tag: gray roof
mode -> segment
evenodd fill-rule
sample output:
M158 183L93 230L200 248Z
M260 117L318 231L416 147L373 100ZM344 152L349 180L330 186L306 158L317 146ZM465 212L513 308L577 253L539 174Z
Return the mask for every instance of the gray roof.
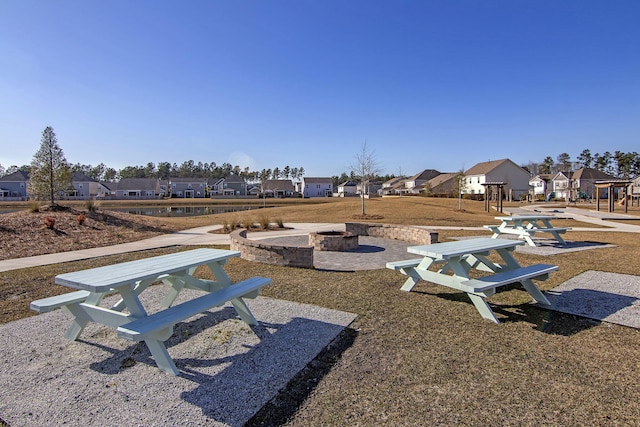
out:
M0 181L11 182L24 182L29 180L29 174L27 171L19 170L13 173L0 177Z
M264 183L264 190L268 190L277 191L275 190L284 191L296 191L291 180L285 180L266 180Z

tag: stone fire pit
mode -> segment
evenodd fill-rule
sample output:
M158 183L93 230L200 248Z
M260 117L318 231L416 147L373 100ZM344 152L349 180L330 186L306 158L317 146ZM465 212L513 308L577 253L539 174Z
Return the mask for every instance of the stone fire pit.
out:
M314 247L314 250L323 251L345 251L357 249L359 245L358 240L358 235L349 232L335 231L327 231L323 232L309 233L309 245Z

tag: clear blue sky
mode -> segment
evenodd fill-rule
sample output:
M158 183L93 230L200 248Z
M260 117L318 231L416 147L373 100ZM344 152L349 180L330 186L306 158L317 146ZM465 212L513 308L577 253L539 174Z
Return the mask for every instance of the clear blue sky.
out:
M68 162L120 168L164 161L180 164L185 160L235 164L255 170L286 166L306 168L306 176L332 176L348 170L365 140L374 151L384 174L413 174L427 168L448 172L471 168L476 162L506 158L522 164L567 152L574 160L585 147L593 153L640 151L640 0L444 0L432 1L320 0L172 1L150 0L0 0L0 165L5 166L28 164L39 147L42 129L52 125Z

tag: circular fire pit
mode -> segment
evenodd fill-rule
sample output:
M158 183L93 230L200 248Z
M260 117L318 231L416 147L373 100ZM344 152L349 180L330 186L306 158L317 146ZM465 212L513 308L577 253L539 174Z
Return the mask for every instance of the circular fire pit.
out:
M335 231L327 231L321 232L310 233L309 238L309 245L314 247L315 250L322 251L343 251L354 250L358 248L358 235L349 232Z

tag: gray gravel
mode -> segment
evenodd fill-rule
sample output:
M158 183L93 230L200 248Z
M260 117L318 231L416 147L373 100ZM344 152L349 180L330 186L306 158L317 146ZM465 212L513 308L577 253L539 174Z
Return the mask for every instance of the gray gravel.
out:
M640 329L640 276L596 271L587 271L570 279L557 287L545 292L552 305L553 310Z
M71 319L60 310L31 317L0 326L0 346L2 353L0 360L0 414L11 426L92 425L162 426L171 425L196 426L241 426L280 390L347 326L356 318L353 314L317 307L260 297L246 302L262 325L253 329L238 319L230 305L224 306L176 326L174 334L167 342L167 347L180 372L180 376L170 376L157 368L144 343L133 343L117 338L113 329L90 323L77 342L65 340L63 335ZM163 288L155 286L142 293L142 300L152 311L158 308ZM194 291L183 291L179 300L194 298Z

